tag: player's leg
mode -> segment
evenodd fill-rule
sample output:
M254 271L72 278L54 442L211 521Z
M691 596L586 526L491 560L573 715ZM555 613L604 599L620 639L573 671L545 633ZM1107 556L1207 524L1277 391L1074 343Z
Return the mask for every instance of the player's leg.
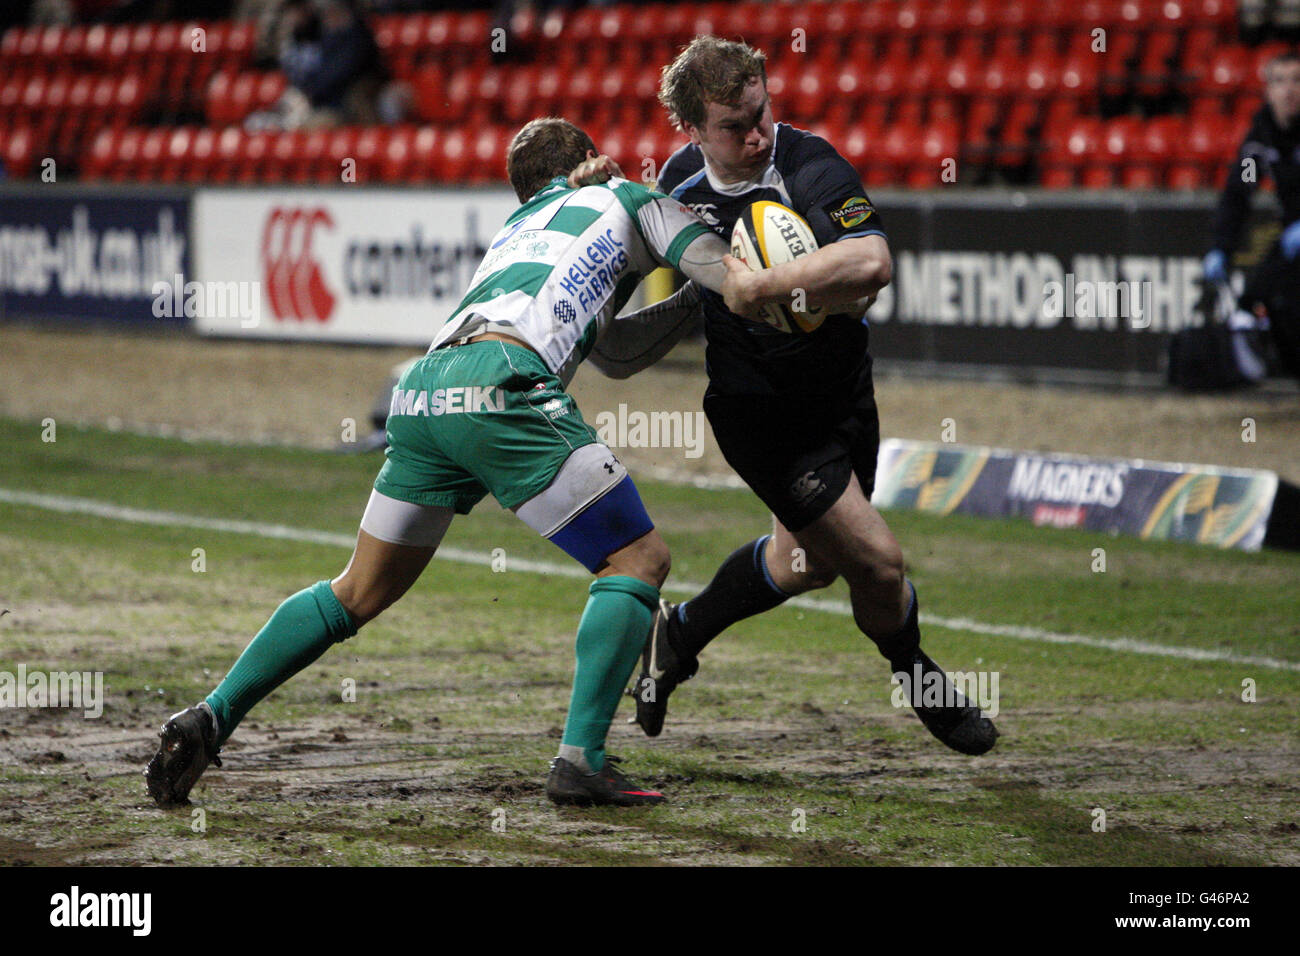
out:
M828 458L844 456L842 440L833 435L834 417L828 422L825 410L817 402L803 407L783 396L727 396L710 394L703 403L716 438L729 464L774 512L773 532L741 545L724 560L702 592L677 606L662 602L648 639L641 673L634 691L637 708L636 721L648 736L657 736L663 727L669 694L698 670L698 656L705 646L733 624L778 606L793 595L829 585L836 573L822 557L798 543L787 528L802 526L828 508L836 491L819 470Z
M633 803L658 802L663 796L640 790L606 762L605 736L644 641L669 563L668 553L623 465L584 421L574 399L534 352L508 343L488 342L455 348L464 381L500 381L501 396L488 403L495 409L478 415L448 416L439 427L451 434L459 430L465 451L461 464L526 524L595 574L575 640L576 665L570 707L560 750L548 779L547 793L556 802ZM483 378L502 367L501 377Z
M175 715L163 726L160 749L145 770L149 791L162 806L185 802L191 787L210 761L220 764L216 754L251 707L293 675L320 657L330 646L355 634L358 628L396 600L417 579L443 537L454 512L466 513L487 491L471 476L440 457L425 417L395 413L388 420L388 455L365 510L353 556L344 572L333 581L323 580L287 598L244 650L220 683L204 701ZM425 357L403 373L400 388L427 387L441 360Z
M218 721L217 745L223 744L250 709L282 683L320 657L333 644L350 637L405 593L425 569L452 518L452 509L427 507L401 502L373 491L352 556L344 571L332 581L322 581L286 599L250 643L216 689L206 698ZM375 516L400 509L409 512L425 525L427 539L420 545L383 540L366 530L377 521Z
M161 805L181 804L209 761L220 763L217 753L252 707L298 672L317 660L329 647L349 637L404 594L424 570L451 521L452 508L415 505L373 492L363 518L352 557L342 574L332 581L323 580L285 599L251 641L215 689L201 703L173 716L163 727L161 747L145 771L150 792Z
M606 446L594 442L574 449L556 472L550 486L515 509L520 519L596 574L574 640L576 663L569 710L559 750L547 783L547 795L558 803L657 803L663 796L631 783L610 765L604 749L609 728L641 650L670 562L667 546L653 526L630 476Z
M824 557L849 585L854 618L860 630L876 644L907 693L907 698L927 729L950 748L972 755L983 754L995 744L997 733L991 721L954 689L946 674L920 649L919 608L915 587L906 579L902 551L880 513L871 505L855 473L851 475L847 487L827 512L795 535L800 543ZM941 704L932 704L932 696L921 697L925 684L942 687Z

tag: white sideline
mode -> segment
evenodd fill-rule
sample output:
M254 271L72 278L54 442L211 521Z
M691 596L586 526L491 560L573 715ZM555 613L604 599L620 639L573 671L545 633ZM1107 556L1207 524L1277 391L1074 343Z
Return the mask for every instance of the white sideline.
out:
M59 512L83 514L134 523L189 528L351 548L356 536L253 522L208 518L163 511L136 509L90 499L0 488L0 502ZM1014 625L994 625L963 618L953 618L923 613L920 620L926 625L951 630L1044 643L1083 646L1112 651L1199 661L1225 662L1300 673L1300 662L1213 650L1165 645L1128 638L1107 638L1078 634L1067 634ZM574 565L509 557L509 567L521 571L587 580L590 573ZM786 603L797 607L851 617L850 604L844 600L797 597ZM436 553L438 558L459 563L487 566L493 564L491 555L445 546ZM682 581L666 584L664 591L694 594L704 585Z

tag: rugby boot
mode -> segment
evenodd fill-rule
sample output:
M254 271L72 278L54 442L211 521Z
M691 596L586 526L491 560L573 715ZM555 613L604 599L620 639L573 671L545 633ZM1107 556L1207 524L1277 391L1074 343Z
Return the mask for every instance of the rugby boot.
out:
M653 620L643 655L641 672L632 691L636 706L635 721L647 736L654 737L661 733L666 716L668 697L677 686L695 675L699 666L697 657L684 658L674 650L670 635L675 636L680 630L681 624L676 612L677 606L662 599Z
M909 702L925 727L939 740L950 748L964 754L975 756L989 752L999 735L991 720L982 714L979 707L969 702L951 683L948 677L931 658L918 648L891 661L892 672L906 674L910 691ZM926 692L936 683L940 683L940 693ZM940 704L926 703L926 699L937 695Z
M545 788L548 799L559 805L590 806L610 805L619 806L655 805L663 802L665 798L662 793L641 787L628 778L616 765L620 762L618 757L606 756L603 769L591 774L583 773L576 765L558 756L552 760Z
M173 715L160 730L160 747L145 770L148 792L160 807L187 806L190 790L210 763L222 767L216 740L217 729L214 717L207 703L200 703Z

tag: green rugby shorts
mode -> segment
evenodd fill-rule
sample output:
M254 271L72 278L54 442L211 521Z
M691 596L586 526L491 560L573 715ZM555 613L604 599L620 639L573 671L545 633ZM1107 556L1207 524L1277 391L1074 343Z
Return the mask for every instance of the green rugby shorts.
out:
M413 504L454 508L456 513L466 514L489 492L506 508L512 510L545 490L574 450L600 441L597 435L583 419L575 401L534 351L502 341L491 340L441 348L425 355L402 376L393 393L387 425L388 451L373 488L385 496Z

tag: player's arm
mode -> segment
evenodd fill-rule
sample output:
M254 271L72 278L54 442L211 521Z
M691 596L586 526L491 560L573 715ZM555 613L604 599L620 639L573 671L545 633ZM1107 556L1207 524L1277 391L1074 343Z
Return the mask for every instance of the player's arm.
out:
M892 275L892 259L879 214L870 201L857 172L829 143L818 137L809 137L799 143L795 171L788 181L792 205L809 222L819 247L809 255L758 273L759 282L746 290L741 315L768 303L787 303L792 289L801 290L809 307L861 315L880 290L890 283Z
M1261 171L1262 158L1256 155L1251 147L1264 135L1256 122L1248 131L1227 174L1224 187L1214 215L1212 230L1212 248L1203 265L1206 275L1214 281L1222 281L1226 276L1227 259L1236 247L1249 212L1250 199ZM1247 175L1248 161L1252 168L1253 175Z
M607 377L624 379L655 364L671 350L702 316L699 288L694 282L688 282L674 294L659 302L614 319L591 350L588 361Z
M892 275L892 260L887 242L881 234L840 240L793 261L755 272L755 281L737 286L737 307L728 306L741 315L754 315L763 304L787 302L793 290L802 289L811 308L829 308L832 312L864 308L890 282Z
M758 284L757 274L728 268L729 248L694 212L680 202L635 183L625 182L616 187L622 194L620 199L636 218L638 228L653 258L661 265L676 269L700 285L723 296L729 308L742 303L751 294L749 290Z

